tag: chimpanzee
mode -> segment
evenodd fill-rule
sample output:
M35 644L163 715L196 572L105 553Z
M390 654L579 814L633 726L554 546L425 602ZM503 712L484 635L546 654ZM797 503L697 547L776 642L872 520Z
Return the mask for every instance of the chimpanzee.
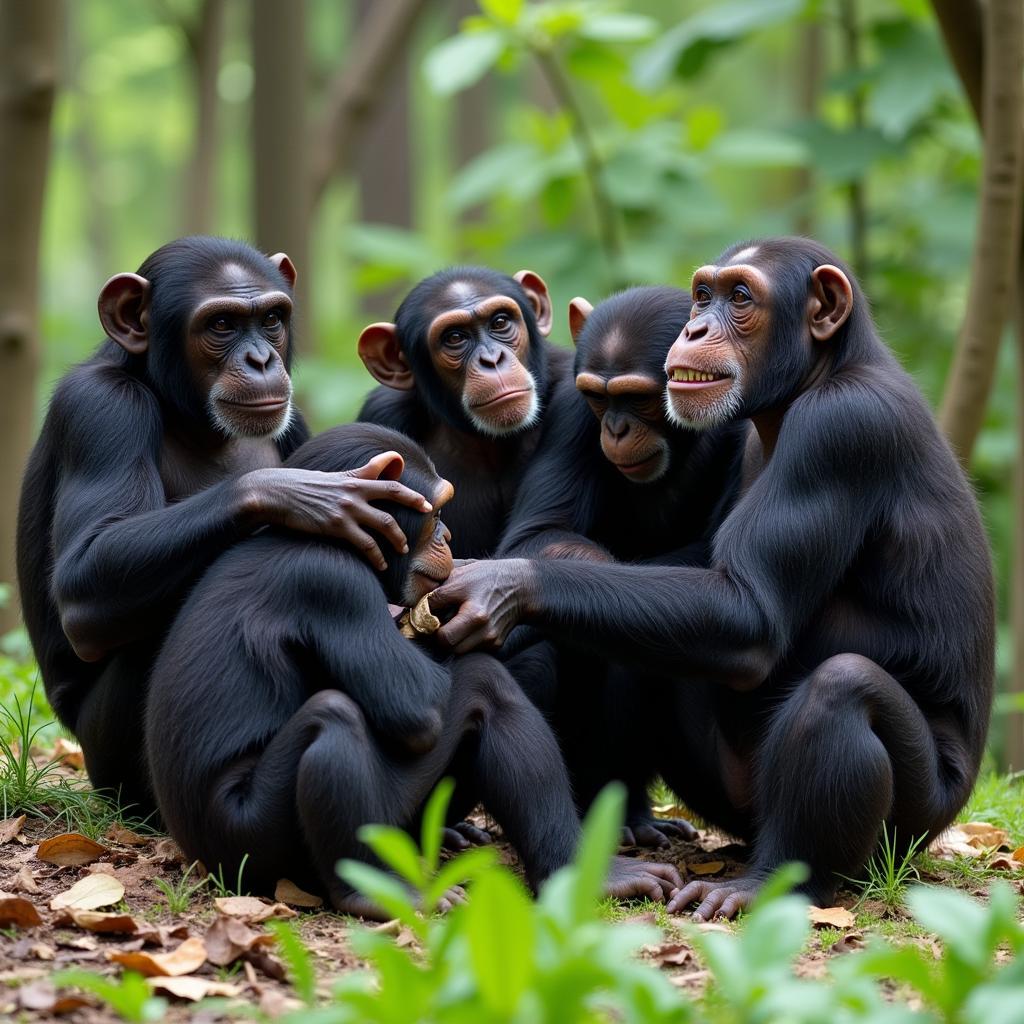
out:
M285 465L311 472L345 472L383 449L395 451L393 470L411 490L431 496L433 515L389 506L413 547L378 575L344 543L272 529L238 543L208 569L177 616L152 672L146 730L149 765L161 813L188 856L235 873L245 858L246 883L268 890L284 875L327 892L336 910L378 917L381 910L338 880L334 869L339 856L370 857L355 835L359 826L370 821L412 827L427 795L453 762L467 773L523 858L528 880L535 886L572 857L580 828L556 742L542 717L497 660L478 653L443 664L398 631L388 602L412 605L448 577L452 564L448 531L439 516L454 492L417 444L384 427L356 424L332 429L299 447ZM673 867L616 859L609 881L610 893L664 898L681 880Z
M498 541L521 477L541 437L541 418L555 381L568 370L569 353L544 341L551 329L551 305L546 285L538 275L525 269L510 277L487 268L470 266L445 269L418 283L400 305L394 323L374 323L363 330L358 343L359 354L372 376L382 385L369 395L358 419L396 428L420 442L443 474L459 485L449 513L457 557L482 557L491 553Z
M668 411L676 422L703 430L741 417L749 420L740 495L714 535L710 567L656 567L559 560L503 560L463 566L431 599L435 610L461 603L461 611L438 634L460 651L492 620L502 633L519 620L540 624L608 656L656 668L676 685L636 695L651 702L651 741L665 751L664 778L704 817L753 842L751 861L744 876L719 882L692 880L670 903L675 911L697 902L697 917L732 916L748 904L766 874L786 860L805 861L811 872L802 890L823 906L833 899L837 873L854 874L871 855L884 823L900 847L945 827L965 802L978 772L991 704L994 667L993 582L985 534L971 489L915 385L878 337L860 286L830 251L807 238L782 238L738 244L693 276L693 315L666 358Z
M93 357L72 369L58 385L24 480L18 522L18 572L25 619L50 702L62 722L80 738L93 785L121 792L121 800L145 815L148 803L141 750L142 706L146 677L163 632L189 586L223 549L265 524L281 524L306 533L335 535L357 544L376 565L385 562L376 542L363 527L372 527L400 551L406 542L398 525L368 501L385 496L420 508L425 500L395 481L377 479L393 461L386 453L348 474L330 475L280 468L280 464L309 434L291 399L293 265L283 253L268 258L244 243L206 236L173 241L150 255L136 274L120 273L106 282L99 296L99 316L107 337Z
M575 344L575 381L560 382L549 416L545 438L524 477L499 549L500 555L656 561L661 564L707 564L709 528L717 506L725 502L735 474L740 430L733 424L703 433L674 425L666 415L664 363L669 350L688 318L692 303L688 291L662 286L633 288L609 297L594 308L581 297L571 301L569 311L570 328ZM659 753L650 744L649 709L635 700L635 671L628 665L613 665L560 638L557 674L517 675L529 694L548 713L561 742L580 803L585 805L612 776L627 782L629 797L624 838L629 843L663 846L671 835L693 836L692 827L684 821L653 818L646 795Z

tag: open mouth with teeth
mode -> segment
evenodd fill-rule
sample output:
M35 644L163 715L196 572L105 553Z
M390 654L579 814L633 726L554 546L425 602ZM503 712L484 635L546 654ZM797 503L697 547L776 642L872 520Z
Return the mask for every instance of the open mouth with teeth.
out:
M668 372L670 389L677 390L686 390L707 387L732 380L731 375L714 371L704 371L686 367L673 367Z

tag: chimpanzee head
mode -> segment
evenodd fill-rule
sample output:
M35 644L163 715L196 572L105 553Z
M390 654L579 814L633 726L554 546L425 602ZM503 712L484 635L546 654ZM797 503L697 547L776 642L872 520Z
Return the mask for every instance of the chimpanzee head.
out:
M668 377L666 405L669 416L679 424L703 429L786 405L824 371L834 372L876 341L867 303L853 276L829 250L808 239L793 237L741 243L726 250L714 263L697 269L692 282L693 307L691 316L668 354L664 367Z
M664 367L666 355L688 318L691 304L688 292L668 287L637 287L613 295L594 308L583 298L574 298L569 307L570 330L576 345L575 369L577 386L601 425L601 448L606 457L626 478L637 483L649 483L662 478L670 468L673 428L666 418L664 403Z
M292 294L297 272L284 253L268 257L243 242L195 235L168 243L149 256L136 273L118 273L104 284L98 300L99 317L108 337L124 349L132 365L148 380L160 399L178 418L212 427L227 437L279 437L287 431L291 418Z
M285 462L284 466L324 472L339 472L356 469L383 452L393 454L393 460L381 475L381 479L401 480L406 486L427 497L433 507L432 513L424 513L393 502L379 502L379 507L392 515L408 538L409 553L388 559L388 568L378 574L389 601L410 606L447 580L453 568L449 531L441 519L441 511L454 494L453 485L438 475L432 462L421 447L405 435L385 427L355 422L330 429L302 444ZM383 538L376 538L382 547L387 543Z
M536 273L524 270L511 277L483 267L456 267L439 272L419 283L399 306L394 323L374 323L363 330L358 343L359 354L371 374L383 385L402 390L415 390L432 414L460 430L492 437L507 436L532 426L537 420L546 379L546 353L542 340L551 330L551 306L546 285Z

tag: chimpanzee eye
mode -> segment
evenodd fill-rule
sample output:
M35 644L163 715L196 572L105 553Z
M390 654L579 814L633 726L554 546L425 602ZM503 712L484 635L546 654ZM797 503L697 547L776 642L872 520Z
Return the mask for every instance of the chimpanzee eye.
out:
M457 330L452 330L444 334L441 340L443 345L454 347L462 345L466 339L465 333Z
M229 333L234 329L231 320L225 316L213 316L208 323L208 328L215 333L224 334Z
M505 330L510 326L511 322L510 318L505 314L499 313L492 318L491 325L492 329L500 332Z
M279 313L275 310L270 310L265 316L263 322L263 327L270 329L275 329L281 326L282 322Z
M710 289L706 286L700 285L694 290L694 300L699 303L705 303L710 302L712 297Z
M731 297L731 301L736 304L743 304L751 301L751 296L747 289L738 285L733 291Z

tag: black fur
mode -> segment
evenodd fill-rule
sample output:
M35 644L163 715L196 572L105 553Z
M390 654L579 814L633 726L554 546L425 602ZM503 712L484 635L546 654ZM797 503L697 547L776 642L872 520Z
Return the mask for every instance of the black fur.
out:
M198 465L191 493L170 501L161 471L168 427L207 415L197 404L183 352L185 318L194 305L197 290L226 262L238 263L269 286L287 292L291 290L273 262L244 243L195 236L173 242L154 253L138 270L151 282L150 347L146 355L133 357L108 338L90 359L72 368L57 386L39 439L30 457L21 495L17 543L19 584L25 621L41 670L48 699L62 723L80 737L93 785L122 792L122 800L144 814L147 802L141 746L142 702L149 666L166 627L190 585L220 552L248 531L238 519L234 480L210 480L208 464ZM308 434L299 416L276 443L280 458L286 457ZM86 637L95 661L79 660L67 636Z
M555 383L568 370L569 353L548 344L538 331L533 308L516 279L484 267L469 266L445 269L420 282L400 304L395 320L400 346L415 375L415 389L403 392L380 385L369 394L358 417L360 421L380 424L402 431L422 444L443 477L455 483L456 493L446 512L455 557L484 557L494 551L522 477L538 445ZM461 281L477 282L487 293L508 295L519 305L530 336L528 368L536 381L542 416L536 425L507 437L496 438L481 434L467 418L457 397L441 383L429 357L424 333L432 319L445 310L444 293L454 283Z
M269 892L282 875L329 893L338 907L350 893L335 876L334 865L342 856L370 857L354 833L370 821L412 828L424 799L446 771L467 777L523 856L529 879L535 884L571 858L580 828L556 742L541 717L498 662L478 654L440 665L420 645L401 636L387 610L408 571L410 555L389 558L396 575L381 577L344 544L271 529L235 545L209 568L178 615L152 673L146 733L150 768L162 816L188 856L234 875L246 853L245 882ZM422 493L434 494L439 480L423 451L405 437L382 427L356 424L335 428L303 445L287 465L330 472L354 468L382 450L396 449L406 459L402 482ZM423 514L394 507L409 538L419 536Z
M855 284L853 313L828 344L832 360L823 376L801 393L811 357L798 341L813 269L823 263L842 265L830 251L805 239L778 239L735 246L719 262L751 244L759 248L753 262L768 272L775 289L773 326L761 372L743 412L784 411L774 452L766 463L756 433L749 432L742 494L714 535L709 568L602 565L564 561L537 561L534 621L607 657L625 658L673 680L651 718L648 742L665 753L661 773L700 814L754 841L752 872L761 875L786 860L805 860L812 869L805 889L815 900L831 899L837 872L854 873L870 854L885 820L900 842L944 828L966 801L978 771L990 712L994 668L993 583L988 546L973 493L916 386L879 338L862 293ZM676 712L662 714L667 696Z

